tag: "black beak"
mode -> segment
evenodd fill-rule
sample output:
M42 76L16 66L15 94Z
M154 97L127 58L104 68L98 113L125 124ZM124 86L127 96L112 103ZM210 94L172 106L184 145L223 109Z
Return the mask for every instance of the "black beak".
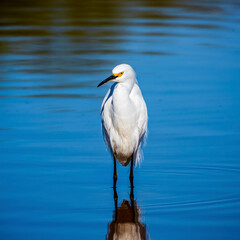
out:
M112 80L113 79L117 78L117 76L112 75L110 76L101 82L97 87L99 87L104 84Z

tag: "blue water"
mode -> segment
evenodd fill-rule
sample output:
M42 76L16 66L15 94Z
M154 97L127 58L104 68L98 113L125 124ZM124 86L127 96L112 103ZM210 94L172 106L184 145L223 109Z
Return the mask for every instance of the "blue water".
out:
M113 161L105 148L101 133L99 112L102 100L111 83L96 89L97 84L110 75L113 67L120 63L129 63L135 70L149 111L149 135L142 164L134 170L134 211L139 214L138 225L145 229L145 237L152 239L240 239L240 51L240 4L238 0L182 1L70 1L4 1L0 3L0 190L0 239L109 239L110 225L116 217L114 195L112 187ZM118 207L131 205L128 175L130 169L118 165Z

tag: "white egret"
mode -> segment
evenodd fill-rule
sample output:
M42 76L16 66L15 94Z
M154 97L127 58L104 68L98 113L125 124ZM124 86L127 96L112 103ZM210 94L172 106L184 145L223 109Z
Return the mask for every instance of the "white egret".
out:
M117 175L116 164L116 158L123 166L127 166L131 162L130 174L129 177L132 184L133 182L133 166L140 162L141 155L140 153L142 144L146 137L147 133L147 125L148 119L147 108L140 89L138 85L135 72L129 64L121 64L112 69L112 75L100 83L98 87L110 81L114 81L115 82L108 91L103 101L101 108L102 130L106 142L114 159L114 186L116 186Z

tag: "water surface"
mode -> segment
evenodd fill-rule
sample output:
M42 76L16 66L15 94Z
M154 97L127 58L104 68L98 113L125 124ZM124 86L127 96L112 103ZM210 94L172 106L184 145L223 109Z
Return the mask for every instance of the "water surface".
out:
M96 89L97 84L110 75L112 67L121 63L130 63L137 73L139 83L148 106L149 118L149 137L144 152L145 160L135 170L134 202L131 202L127 168L118 165L118 207L136 213L139 218L138 224L151 239L240 239L240 86L240 5L238 0L184 1L70 1L14 1L1 0L0 7L0 190L0 239L105 239L115 218L116 210L112 186L113 162L104 145L101 134L99 112L102 100L110 84Z

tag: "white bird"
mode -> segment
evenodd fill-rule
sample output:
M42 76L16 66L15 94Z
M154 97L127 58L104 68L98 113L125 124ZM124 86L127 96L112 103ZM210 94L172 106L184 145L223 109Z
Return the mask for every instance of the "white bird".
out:
M121 64L112 69L112 75L100 83L98 87L110 81L114 81L115 82L108 91L103 101L101 108L101 116L102 128L105 141L107 143L114 160L114 186L116 186L117 175L116 166L116 158L123 166L127 166L131 161L131 166L129 178L133 184L133 164L135 165L140 162L141 154L141 147L147 135L147 127L148 119L147 108L137 81L135 72L131 66L127 64Z

